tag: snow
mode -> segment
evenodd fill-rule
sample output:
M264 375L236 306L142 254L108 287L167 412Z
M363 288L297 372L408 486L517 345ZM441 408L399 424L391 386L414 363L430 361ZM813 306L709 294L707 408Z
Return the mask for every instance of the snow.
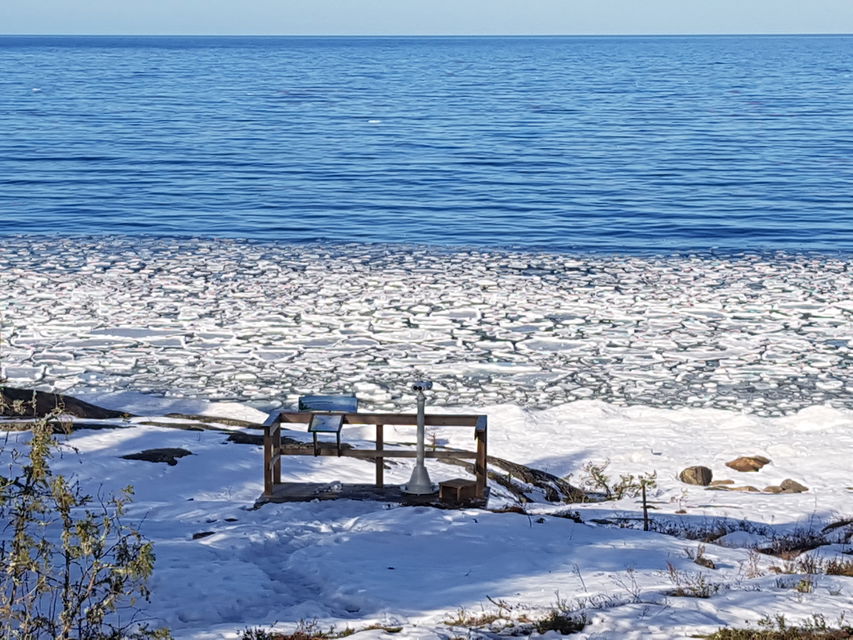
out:
M115 429L77 430L68 439L78 451L55 461L55 471L76 474L85 486L113 492L132 483L136 497L127 514L155 544L157 559L148 614L156 623L168 625L179 640L234 638L249 625L292 631L301 620L316 621L321 628L404 627L401 636L374 629L355 634L355 638L445 638L468 633L448 626L463 608L468 616L497 611L493 602L504 601L509 611L494 629L520 616L543 617L558 600L584 611L590 622L578 638L678 638L782 612L790 622L823 612L831 622L840 611L853 607L853 585L850 578L818 575L812 594L796 590L802 576L777 576L769 569L783 560L750 552L783 534L820 528L853 512L848 457L853 443L853 412L818 406L784 418L762 418L718 410L617 407L598 401L580 401L545 410L527 410L508 405L464 409L487 413L490 419L490 453L579 481L584 463L609 461L611 474L658 472L658 486L650 492L653 520L710 530L722 522L735 530L703 549L717 569L698 566L688 557L699 549L699 542L639 529L637 500L565 505L538 502L528 506L529 515L480 509L445 510L346 500L252 506L261 493L261 447L226 442L231 426L215 431L190 431L140 424L175 410L258 421L264 413L240 404L166 399L126 393L86 399L108 406L145 411L147 417L124 420ZM374 465L351 458L285 458L284 480L370 482ZM710 490L677 482L676 471L690 464L707 464L719 476L763 487L791 476L809 486L809 493L780 495ZM174 466L122 459L118 456L158 447L181 447L192 451ZM709 598L675 597L670 565L688 585L701 576L718 591ZM765 454L772 462L757 473L737 473L723 463L742 454ZM850 558L843 527L836 530L834 544L809 553L830 558ZM470 434L448 428L439 434L451 446L470 447ZM386 470L387 483L405 483L411 470L408 461ZM412 428L386 429L387 445L412 442ZM428 461L433 480L459 475L459 469ZM367 447L368 429L349 428L343 440ZM489 509L508 504L496 491ZM630 528L595 524L603 520L622 521ZM584 523L559 516L574 510ZM301 429L285 435L308 440Z
M809 574L814 590L797 589L804 576L774 573L785 561L759 552L786 536L804 537L853 514L851 367L852 262L850 256L807 254L651 256L580 256L350 244L293 246L232 240L5 236L0 246L0 373L10 384L57 391L137 416L69 435L70 450L55 461L55 471L75 475L90 492L136 487L128 515L155 544L157 559L147 616L182 640L235 639L247 625L293 631L301 621L356 630L358 640L484 638L510 623L537 637L520 619L539 619L557 605L582 612L590 622L577 638L681 638L782 613L792 623L818 613L834 623L839 612L853 610L851 578ZM230 432L257 430L214 423L199 432L171 414L196 414L262 423L270 409L292 405L300 394L356 391L365 411L414 410L409 380L434 379L428 411L489 415L489 453L583 484L587 464L604 466L611 477L656 473L657 485L649 491L653 532L643 532L638 499L564 505L547 503L535 490L526 514L499 511L513 500L494 482L488 509L445 510L346 500L254 506L261 493L262 448L228 441ZM284 459L283 480L322 483L372 481L372 461L302 456ZM833 528L803 558L853 560L850 525ZM732 485L708 488L682 484L677 474L691 465L704 465ZM120 458L149 448L189 449L175 466ZM474 631L449 624L463 609L468 615L501 614L496 623ZM434 429L440 445L472 449L470 429ZM757 455L772 461L756 473L739 473L724 465L736 457ZM413 429L385 427L386 446L412 446ZM344 442L370 448L371 428L346 427ZM385 482L406 483L412 462L392 460ZM433 482L463 475L461 468L428 462ZM775 494L763 490L790 479L809 487L805 493ZM27 439L26 433L10 432L0 462ZM707 599L671 595L705 585ZM715 570L692 562L703 546ZM307 441L305 430L285 435Z

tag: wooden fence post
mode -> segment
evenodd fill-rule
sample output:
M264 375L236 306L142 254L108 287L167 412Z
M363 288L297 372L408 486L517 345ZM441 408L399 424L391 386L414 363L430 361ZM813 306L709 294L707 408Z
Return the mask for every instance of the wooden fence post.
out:
M487 434L486 429L480 429L478 428L475 433L475 437L477 442L477 455L475 464L476 486L477 498L484 498L487 484Z
M274 434L272 440L273 457L274 455L273 476L272 480L274 486L280 484L281 484L281 467L282 463L281 448L281 437L282 429L280 419L276 421Z
M272 414L264 424L264 497L273 497L275 486L281 483L281 422L279 414Z
M271 497L273 493L273 483L272 458L272 439L270 431L273 427L270 425L264 425L264 456L263 465L264 497Z
M384 484L384 458L381 453L384 449L384 425L378 424L376 426L376 448L380 455L377 456L375 461L376 485L377 488L383 488Z

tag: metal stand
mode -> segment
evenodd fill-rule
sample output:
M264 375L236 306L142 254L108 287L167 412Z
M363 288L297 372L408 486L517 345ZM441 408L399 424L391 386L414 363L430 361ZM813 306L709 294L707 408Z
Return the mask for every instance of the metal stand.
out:
M318 436L318 432L314 431L313 434L313 452L315 457L319 456L320 454L319 444L317 436ZM341 455L341 436L340 432L336 432L336 438L337 454L339 458Z
M437 487L431 483L425 464L425 396L422 389L417 389L417 454L416 463L411 476L409 482L401 487L403 493L414 495L424 495L436 493Z

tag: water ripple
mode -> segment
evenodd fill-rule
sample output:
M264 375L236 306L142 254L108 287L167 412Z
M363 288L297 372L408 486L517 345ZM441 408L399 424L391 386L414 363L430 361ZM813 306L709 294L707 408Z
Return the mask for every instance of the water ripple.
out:
M721 249L853 250L853 84L848 60L853 37L550 38L344 38L0 37L0 233L125 233L163 235L214 235L264 239L399 242L634 252Z

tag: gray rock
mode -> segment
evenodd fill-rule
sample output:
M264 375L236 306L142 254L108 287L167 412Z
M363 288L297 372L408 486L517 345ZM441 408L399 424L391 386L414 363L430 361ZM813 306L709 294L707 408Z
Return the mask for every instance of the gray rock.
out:
M144 450L138 453L121 456L123 459L134 460L140 460L159 463L166 463L174 467L177 463L177 459L189 455L193 455L190 451L180 448L160 448L158 449L152 449Z
M785 479L779 485L783 493L796 493L807 492L809 488L791 479Z
M691 466L681 471L679 478L682 482L694 485L707 486L711 483L713 475L710 468L703 466Z
M192 536L192 540L195 540L202 539L209 536L214 535L215 532L211 531L201 531L203 532L198 532L193 534Z
M707 490L727 491L736 492L760 492L759 489L751 485L740 486L722 485L715 486L710 486Z

